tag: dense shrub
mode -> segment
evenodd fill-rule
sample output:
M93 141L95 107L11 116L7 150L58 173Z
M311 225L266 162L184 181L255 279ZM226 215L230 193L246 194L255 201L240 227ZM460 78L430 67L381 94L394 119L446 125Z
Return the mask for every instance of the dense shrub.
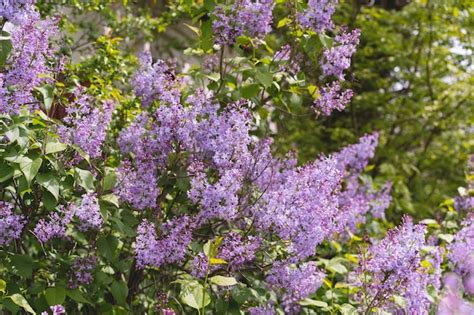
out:
M141 16L136 6L105 1L53 3L26 1L1 1L0 6L3 28L0 55L0 196L0 309L7 313L131 314L239 313L262 314L363 313L470 314L474 309L467 297L473 293L473 231L471 187L460 190L460 196L441 205L437 217L415 222L406 215L397 228L387 221L385 211L391 203L391 177L371 178L380 165L370 165L382 134L372 129L353 143L315 156L310 162L298 160L298 150L284 152L278 127L286 123L276 112L293 113L303 109L315 120L344 110L353 97L348 75L361 35L359 29L335 23L336 1L238 1L226 4L187 1L175 3L160 17ZM147 48L134 58L135 39L129 36L142 27L147 40L174 23L186 28L194 37L181 59L181 70L172 62L154 58ZM94 19L86 12L94 12L112 28L104 34L89 33L91 25L74 19ZM82 37L93 41L93 54L79 50L81 61L76 60ZM70 36L77 26L82 36Z

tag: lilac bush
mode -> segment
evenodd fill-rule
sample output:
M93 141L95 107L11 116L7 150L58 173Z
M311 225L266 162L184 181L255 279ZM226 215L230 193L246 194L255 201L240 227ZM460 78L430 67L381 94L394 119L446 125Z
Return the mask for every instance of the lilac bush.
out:
M96 55L76 65L60 48L61 38L68 30L67 17L43 17L33 1L0 1L1 21L15 26L5 47L11 46L0 67L0 196L0 256L5 263L0 274L0 310L15 313L21 307L25 312L46 314L85 313L120 313L199 314L236 312L255 314L345 313L390 313L427 314L436 308L440 314L473 309L466 296L474 292L472 213L472 196L465 192L440 219L416 223L406 215L397 228L387 221L386 210L390 207L392 183L379 180L371 164L385 135L374 130L361 131L358 138L343 148L315 155L313 160L302 164L297 151L278 154L274 142L279 130L271 124L274 113L305 108L315 118L346 110L354 94L343 86L361 35L359 30L338 25L332 19L339 1L321 0L292 3L242 0L231 3L182 4L198 26L187 25L198 37L194 47L186 50L190 64L186 68L145 51L137 58L129 56L122 70L116 64L124 57L117 40L102 36L95 42ZM457 273L456 285L440 282L445 270ZM316 76L305 75L308 67L317 72ZM307 51L320 49L311 57Z

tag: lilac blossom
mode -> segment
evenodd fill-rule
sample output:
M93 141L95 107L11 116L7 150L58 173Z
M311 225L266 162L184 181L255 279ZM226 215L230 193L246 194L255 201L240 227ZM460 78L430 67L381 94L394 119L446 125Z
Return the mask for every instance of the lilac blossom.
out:
M182 216L162 225L162 234L159 238L156 232L155 225L149 221L145 220L140 224L137 230L136 247L135 251L136 253L137 265L141 268L148 266L158 267L165 263L173 263L181 261L185 256L187 249L192 237L193 226L188 216Z
M203 208L199 214L198 221L203 222L208 219L217 218L228 220L235 218L238 207L238 191L241 189L242 175L238 170L231 170L225 172L217 182L213 184L209 183L204 173L195 174L191 182L191 189L188 193L188 195L192 201L200 205Z
M465 210L463 211L468 211L474 209L474 196L459 196L455 198L454 199L454 208L458 211Z
M106 132L112 118L112 113L114 109L113 103L109 102L96 102L92 97L85 93L84 89L79 87L75 89L74 94L75 101L69 105L66 109L67 116L63 118L65 125L59 126L58 131L61 141L65 143L77 145L83 150L92 158L99 158L102 152L101 148L106 138Z
M335 76L340 80L344 80L344 76L343 72L349 68L351 64L351 56L355 53L357 44L359 44L360 30L355 29L348 33L344 27L339 34L334 39L333 46L329 49L324 49L323 53L324 57L321 63L322 69L325 76Z
M167 65L163 60L159 60L153 63L151 54L148 52L144 52L140 57L140 67L132 78L131 83L134 89L135 94L142 100L142 103L145 108L152 104L156 99L162 104L176 105L180 103L181 92L180 92L182 83L180 79L176 77L174 70Z
M204 278L206 275L208 271L209 267L209 259L203 252L200 253L194 257L192 264L192 268L191 275L192 275L197 278Z
M457 271L462 274L466 274L471 272L474 273L474 214L469 214L466 218L461 224L462 228L455 234L454 240L448 247L448 258L455 266Z
M335 81L330 84L328 84L320 90L320 94L318 98L314 101L313 106L316 112L316 113L326 115L324 116L329 116L333 110L343 111L352 98L353 92L349 89L345 90L341 90L341 84L337 81Z
M0 17L1 17L15 24L21 24L25 22L29 18L40 15L36 11L34 6L37 0L2 0L0 3Z
M278 290L283 292L282 298L282 302L285 312L295 314L299 313L300 306L296 303L307 297L318 289L322 284L325 274L317 268L314 262L304 263L299 266L295 266L282 262L274 262L272 269L266 279L267 283L271 289Z
M174 315L176 314L173 309L169 308L164 308L160 311L162 311L162 315Z
M48 214L48 219L41 218L36 225L33 232L38 240L44 243L54 238L60 238L64 237L66 230L66 225L69 224L72 219L74 213L68 209L60 205L59 211L53 212Z
M78 206L73 204L70 211L72 211L79 221L79 231L86 231L90 229L99 229L102 227L103 221L100 211L99 203L97 197L95 193L90 193L82 196L81 204Z
M52 315L59 315L66 314L65 308L61 305L57 304L57 305L50 306L50 309L52 313ZM44 311L40 314L43 315L48 315L48 312L46 311Z
M13 211L14 209L13 205L6 202L0 201L0 246L5 246L10 244L13 240L21 238L20 237L25 224L25 220L23 216L15 214Z
M335 11L335 6L339 0L308 0L308 6L303 12L299 13L297 17L299 23L303 29L310 30L322 34L326 30L331 30L335 27L332 20L332 16Z
M241 235L235 232L230 232L225 235L221 244L218 249L216 257L220 258L226 261L228 267L232 270L237 270L245 264L251 261L255 258L255 251L259 248L261 244L261 239L250 236L247 240L243 240Z
M26 105L31 110L38 109L39 103L33 94L34 88L46 83L51 83L53 77L55 72L55 68L51 61L56 50L50 43L50 39L58 32L56 19L47 19L41 20L39 14L32 14L12 31L11 36L12 50L6 62L5 71L2 80L2 100L0 100L0 113L18 114L21 106Z
M157 207L157 200L160 193L160 190L157 183L156 168L152 163L143 163L139 164L134 168L131 167L129 162L125 161L117 170L117 176L118 184L114 191L123 202L128 202L132 207L139 210L143 210L150 207L152 209Z
M391 297L395 294L404 298L406 303L405 312L420 314L428 312L430 306L427 289L430 279L426 268L421 267L421 250L425 245L425 227L421 225L414 225L410 218L405 217L401 226L387 232L387 236L382 240L371 245L360 259L360 266L356 271L360 282L355 284L361 286L362 294L358 297L367 311L374 307L388 311L392 311L402 308L392 301Z
M244 0L235 2L230 8L220 5L215 8L214 13L215 18L213 22L213 27L216 43L224 45L229 44L234 44L238 36L246 35L255 38L262 38L271 31L272 16L272 12L274 5L273 0L263 0L257 1Z
M445 289L443 294L438 304L437 309L437 315L450 315L454 314L463 315L474 314L474 305L470 302L463 299L462 294L462 283L460 277L454 273L448 273L444 278L444 285Z
M268 306L261 306L253 307L248 310L250 315L274 315L275 313L274 307L270 305L266 305Z
M61 305L55 305L50 307L51 310L53 315L57 315L66 314L65 308Z
M356 173L360 172L366 168L370 159L374 157L375 153L375 149L378 144L379 134L375 132L371 134L367 134L360 138L359 143L347 146L337 153L335 156L338 161L338 167L342 170L344 170L349 173Z
M92 272L96 268L97 262L97 258L94 256L89 256L85 257L77 257L74 262L69 272L69 287L72 289L78 288L80 285L84 285L91 284L94 278Z
M302 258L310 256L315 253L317 245L340 230L337 220L339 214L339 210L337 202L342 180L342 174L337 167L337 160L329 158L322 158L318 161L303 166L285 171L285 176L281 176L281 182L268 187L257 203L252 209L251 213L254 218L256 225L259 229L270 230L283 240L290 241L289 251L297 257Z
M369 203L371 206L371 214L376 218L385 218L385 211L389 206L392 199L391 197L391 193L392 183L390 182L386 182L379 191L374 194Z

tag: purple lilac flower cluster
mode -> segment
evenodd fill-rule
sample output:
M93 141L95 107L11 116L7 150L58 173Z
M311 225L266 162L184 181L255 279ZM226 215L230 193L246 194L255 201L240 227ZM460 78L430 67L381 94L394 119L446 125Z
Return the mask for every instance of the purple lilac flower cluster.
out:
M122 152L133 157L133 163L124 162L119 169L119 184L117 188L117 193L121 199L140 209L156 207L156 198L159 192L155 178L158 171L164 170L170 153L184 151L192 153L189 159L194 161L188 171L194 175L193 188L189 193L191 199L202 206L205 210L201 215L202 222L213 217L230 218L235 210L236 194L239 175L231 166L240 162L237 157L243 158L250 140L248 133L249 112L238 105L228 107L220 116L217 112L218 107L209 100L201 91L187 99L191 106L187 108L182 105L161 106L152 114L142 114L127 128L120 135L118 142ZM207 179L207 175L203 173L203 169L198 167L200 161L205 161L222 170L220 180L211 184Z
M340 82L336 81L331 82L333 83L328 84L320 90L320 96L314 101L313 105L316 113L326 115L324 116L329 116L332 112L334 110L342 111L352 98L353 94L352 90L341 90Z
M89 256L85 257L80 257L76 258L69 273L69 288L73 289L77 288L81 285L86 285L92 283L94 278L92 272L96 267L97 263L97 257L93 256Z
M339 168L344 174L345 189L341 193L339 199L339 205L343 210L339 221L344 223L352 232L356 229L356 224L365 222L365 217L369 210L374 217L383 218L385 210L389 206L391 199L391 183L385 183L378 192L370 181L361 182L360 177L361 172L366 168L370 159L374 157L375 153L375 149L378 143L378 134L375 133L363 136L357 144L347 146L335 155L339 164Z
M202 252L200 253L194 257L192 264L193 268L190 274L197 278L204 278L206 275L209 269L209 259L207 255Z
M444 278L444 293L441 298L438 305L437 310L437 315L449 315L456 314L463 315L474 314L474 304L464 299L462 289L463 289L463 285L459 276L454 273L447 273ZM474 291L470 291L466 290L469 294L473 294Z
M344 28L335 36L333 46L329 49L325 49L323 53L324 54L324 58L321 64L325 76L335 76L340 80L344 80L344 76L343 72L349 68L351 64L351 56L355 53L357 44L359 44L360 30L355 29L349 32Z
M147 107L157 100L164 104L176 105L180 103L181 89L182 82L176 75L173 69L169 67L165 61L159 60L153 63L151 55L149 52L144 52L140 57L140 67L132 78L131 83L134 89L135 94L140 98L144 107Z
M358 297L362 305L369 311L375 307L380 310L391 311L400 310L402 307L394 302L392 298L394 294L403 297L406 303L405 311L414 314L423 314L428 312L430 305L427 290L430 280L427 269L421 266L421 251L425 244L425 225L414 225L410 218L405 217L401 226L389 231L384 239L370 246L367 251L361 255L359 267L356 271L358 280L355 284L361 287L362 293Z
M336 158L338 162L339 168L344 171L344 170L349 174L357 173L363 171L368 164L369 160L374 157L375 149L378 144L379 135L375 131L375 133L366 135L360 138L359 143L354 145L350 145L344 148L336 154Z
M154 224L146 220L140 224L137 231L136 246L136 257L138 266L142 268L145 266L153 266L158 267L165 263L172 263L177 262L183 259L188 246L192 237L192 225L188 216L182 216L162 225L162 234L160 238L157 237L156 229Z
M218 249L217 257L222 259L226 261L228 267L232 270L236 270L240 269L243 265L251 261L255 258L255 251L259 248L261 244L261 240L255 237L250 236L247 240L243 240L241 235L235 232L230 232L226 234L221 244Z
M95 193L90 193L82 196L81 204L78 206L74 204L70 206L72 211L79 221L79 227L78 227L80 231L86 231L90 229L99 229L102 227L103 221L97 197Z
M474 210L474 196L459 196L455 198L454 199L454 208L458 211L463 211L461 210L467 211Z
M298 21L302 28L307 30L311 30L317 33L323 33L327 30L331 30L335 27L332 21L332 16L335 12L335 6L339 0L308 0L308 7L302 12L298 14Z
M55 49L51 44L50 40L58 31L56 18L41 19L39 15L36 11L16 11L20 7L7 5L6 8L8 14L14 14L11 12L23 12L14 15L14 18L19 24L14 27L11 33L11 38L12 50L6 62L4 74L3 72L1 82L0 113L15 114L19 112L21 106L25 105L31 110L38 109L39 103L33 94L34 88L46 83L50 83L53 76L57 69L52 62Z
M79 146L83 150L92 158L99 158L102 152L101 149L106 137L106 132L112 117L112 113L114 109L113 103L109 102L105 102L101 103L96 101L86 93L84 88L79 87L74 90L74 97L75 101L70 104L66 109L67 116L63 119L65 125L58 126L58 133L62 142Z
M356 47L359 43L360 32L357 28L348 33L346 28L342 28L334 39L334 43L330 49L325 48L323 51L324 58L320 61L324 76L335 76L339 81L335 81L320 89L320 97L313 102L317 113L321 113L327 116L334 110L342 111L350 101L352 98L353 94L352 90L342 90L340 81L344 81L344 71L350 68L351 62L351 56L356 52Z
M267 284L273 289L279 290L283 290L283 303L284 309L287 314L298 314L300 309L297 303L298 302L316 291L322 284L325 274L319 270L313 262L305 263L298 266L294 266L284 262L275 262L269 274L266 279Z
M49 307L52 313L52 315L59 315L66 314L66 312L65 308L61 305L54 305ZM43 315L47 315L50 314L46 311L44 311L40 314Z
M119 184L115 189L116 194L120 197L121 200L129 203L133 207L140 210L143 210L147 208L153 208L157 206L156 202L160 192L160 190L157 185L156 167L151 163L140 163L136 160L136 167L132 168L129 162L125 161L117 170L117 179Z
M234 44L238 36L246 35L253 38L262 38L271 31L272 16L272 12L274 5L273 0L261 0L257 1L247 0L240 1L235 1L233 5L229 8L222 5L217 6L214 11L215 18L213 22L213 26L216 43L224 45L229 44Z
M273 315L275 314L275 310L273 306L269 305L265 306L261 306L253 307L248 310L250 315Z
M2 0L0 3L0 17L1 17L15 24L21 24L25 22L29 18L35 15L38 15L34 7L36 0Z
M451 262L455 265L457 271L464 275L466 274L473 273L474 275L474 214L469 214L466 219L462 223L462 227L456 234L453 242L448 247L448 257Z
M44 243L54 238L63 238L66 232L66 227L71 221L73 217L74 212L60 205L58 211L49 213L47 219L41 218L36 225L33 232L36 237L40 241Z
M0 201L0 246L6 246L10 244L14 240L19 238L22 232L25 222L23 216L15 214L13 211L14 209L13 205L6 202Z
M267 181L261 189L265 192L251 210L251 214L258 228L267 231L271 231L282 239L290 242L289 252L300 258L308 257L315 253L317 245L341 229L336 220L339 214L339 210L337 202L343 173L338 170L336 160L329 158L321 158L320 160L307 165L286 170L279 174L277 169L262 175L262 180L268 175ZM272 175L281 180L273 181Z

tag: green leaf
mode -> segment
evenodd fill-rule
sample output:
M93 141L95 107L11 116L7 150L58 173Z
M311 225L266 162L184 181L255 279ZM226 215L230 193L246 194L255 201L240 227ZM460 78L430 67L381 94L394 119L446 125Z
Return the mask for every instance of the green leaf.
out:
M106 168L105 173L105 175L103 181L103 190L105 191L113 189L115 185L117 180L117 176L115 170L112 168Z
M217 82L220 80L220 74L218 73L212 73L206 76L206 77L212 81Z
M55 142L48 142L46 145L45 149L45 153L48 154L56 153L59 152L64 151L67 147L67 145L63 143Z
M7 293L6 292L6 282L2 279L0 279L0 292L3 294Z
M20 160L20 169L23 173L29 185L34 178L38 172L42 164L42 160L41 158L37 158L33 160L29 158L25 157L21 162Z
M210 19L207 21L202 22L201 26L201 30L200 47L205 51L211 50L213 45L212 26L212 22Z
M238 36L236 40L236 44L240 46L241 45L246 46L250 44L251 43L251 39L249 37L245 36Z
M79 289L75 289L73 290L68 290L66 291L66 295L75 301L79 303L84 303L91 304L91 303L83 294Z
M18 139L20 135L20 129L17 127L16 127L9 129L6 133L5 131L5 135L8 139L10 144L11 143L12 143Z
M342 264L336 261L332 260L331 260L326 268L328 270L332 272L342 274L346 274L348 271L346 267Z
M76 145L70 145L83 159L89 163L90 163L90 156L83 150L80 147Z
M0 66L4 66L12 49L12 46L11 39L8 33L4 31L1 31L0 42Z
M277 28L280 28L285 26L291 23L291 19L287 17L284 18L277 22Z
M109 236L99 238L97 242L97 248L100 254L104 257L110 261L111 261L116 257L118 253L117 250L119 243L118 239L115 236L111 235L107 235Z
M329 306L328 305L327 303L323 301L315 300L307 298L299 302L300 305L305 306L312 306L320 308L324 308Z
M50 306L61 304L64 302L66 294L66 290L64 288L60 287L50 287L45 290L45 296L46 300Z
M333 39L330 37L324 34L318 34L320 41L322 44L326 49L330 49L331 48L333 43Z
M95 190L94 181L94 177L90 171L81 169L79 168L75 168L76 175L79 185L83 187L87 192L92 192Z
M209 304L211 300L210 296L208 292L204 290L203 286L197 282L193 281L194 282L187 282L186 284L182 284L181 287L180 298L182 302L191 307L197 309L201 309Z
M14 169L10 166L6 164L0 164L0 183L4 182L8 180L13 177L14 171Z
M111 194L102 195L100 198L100 200L104 201L117 207L118 209L120 205L119 202L119 200L117 196L111 193Z
M31 307L26 299L20 294L17 293L10 296L9 297L15 304L21 307L27 312L32 314L36 314L34 310Z
M46 84L45 85L38 87L34 88L42 94L43 98L44 107L47 112L49 112L52 106L54 95L54 87L50 85Z
M354 315L358 314L358 313L357 309L353 306L349 304L346 303L340 306L339 307L340 310L342 315Z
M451 243L454 239L454 235L450 234L440 234L439 233L438 238L447 242L447 243Z
M47 174L40 174L37 176L37 180L38 184L42 186L48 190L54 197L57 201L59 197L59 183L57 179L50 173L45 173Z
M418 223L424 224L428 226L433 227L435 228L440 226L439 224L436 220L432 219L425 219L423 220L422 220Z
M182 23L186 26L198 36L200 36L200 29L194 26L188 24L186 23Z
M211 257L213 258L209 258L209 263L212 265L227 264L227 263L224 259L218 258Z
M111 286L111 292L115 300L118 304L124 305L126 304L126 300L128 293L128 288L126 283L122 281L114 281Z
M44 191L43 193L42 200L44 206L49 210L53 210L57 207L58 201L56 197L48 191Z
M218 275L210 278L211 283L213 283L220 286L231 286L237 284L237 282L235 278L233 277L227 277Z
M19 275L24 277L29 278L32 276L33 267L35 266L34 260L28 255L15 255L10 258L11 261L13 266L17 269Z
M273 81L273 74L267 71L261 71L257 72L256 77L257 81L260 82L263 86L267 88L271 86Z
M259 84L252 84L244 86L241 89L241 96L244 98L248 99L256 96L260 90L260 88Z

